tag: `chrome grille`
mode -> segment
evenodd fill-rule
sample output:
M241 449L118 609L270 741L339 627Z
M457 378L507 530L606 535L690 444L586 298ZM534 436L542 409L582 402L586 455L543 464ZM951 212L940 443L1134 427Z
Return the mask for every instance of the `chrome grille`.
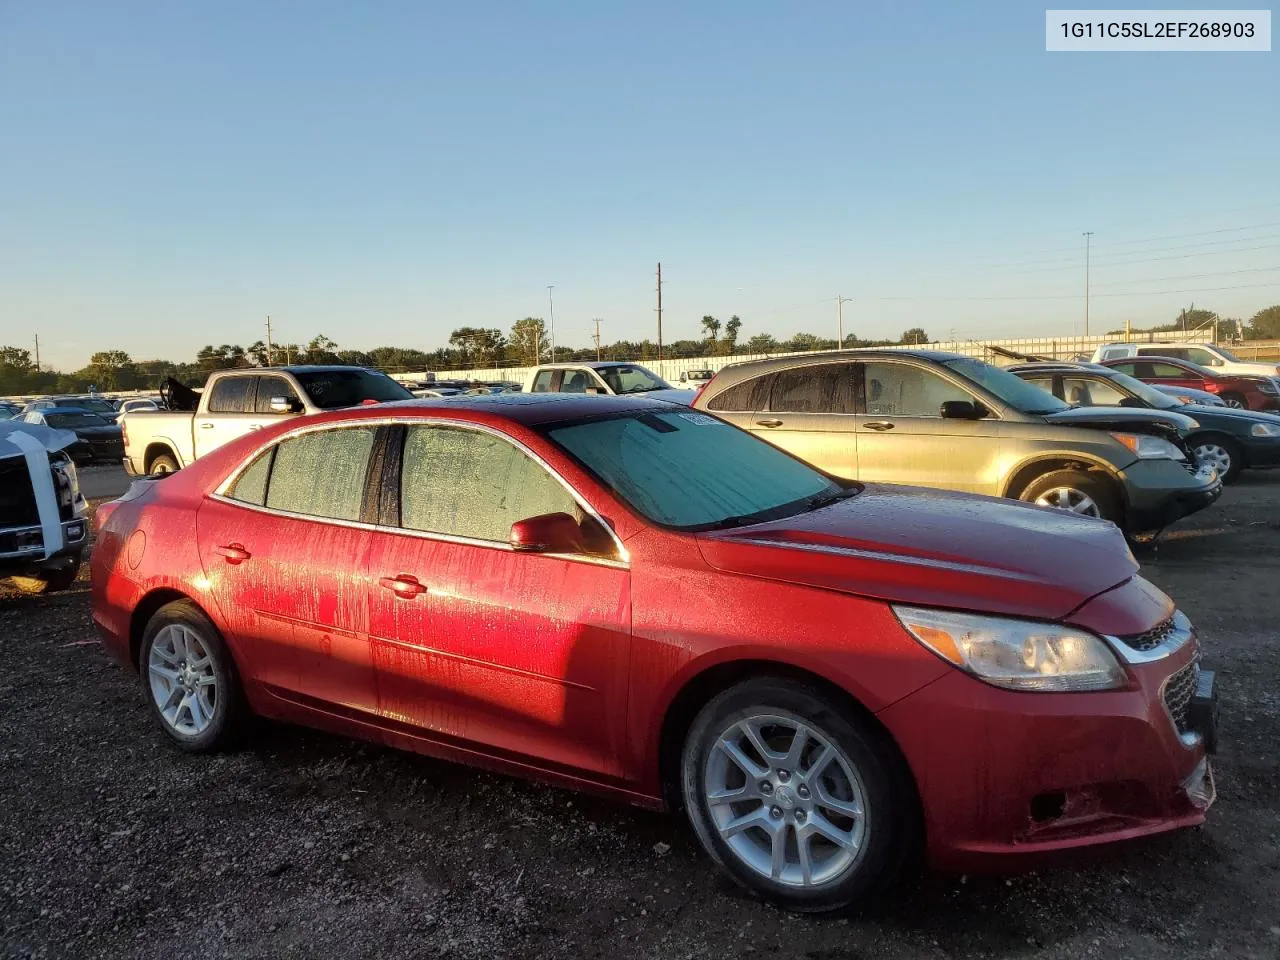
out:
M1165 707L1179 734L1185 734L1190 731L1189 720L1189 708L1194 695L1199 670L1197 661L1192 661L1168 678L1163 689L1163 700Z
M1172 616L1155 627L1141 634L1122 636L1118 638L1128 646L1141 652L1146 652L1156 648L1173 634L1177 628Z

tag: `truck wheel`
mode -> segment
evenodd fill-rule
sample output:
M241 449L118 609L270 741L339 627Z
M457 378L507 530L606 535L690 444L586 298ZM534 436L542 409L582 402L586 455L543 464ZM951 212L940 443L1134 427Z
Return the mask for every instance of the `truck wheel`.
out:
M70 588L77 578L81 567L81 560L77 557L72 563L64 567L41 571L32 576L14 576L11 581L21 592L34 595L64 591Z
M1080 515L1108 520L1120 526L1122 519L1120 500L1111 482L1081 470L1066 469L1049 472L1036 479L1023 490L1018 499L1041 506L1056 508Z
M175 472L180 468L176 461L171 455L166 454L162 454L155 457L152 461L148 470L149 475L156 476L160 476Z

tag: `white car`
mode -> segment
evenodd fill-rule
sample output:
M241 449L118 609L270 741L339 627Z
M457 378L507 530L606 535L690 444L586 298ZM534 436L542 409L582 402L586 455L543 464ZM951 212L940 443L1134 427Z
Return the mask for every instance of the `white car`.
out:
M1220 373L1253 376L1277 377L1280 373L1280 363L1242 361L1228 349L1211 343L1157 343L1122 343L1104 344L1096 349L1091 359L1094 363L1110 360L1142 356L1156 356L1182 360L1194 363Z
M119 405L118 412L121 417L133 412L148 411L155 412L161 409L160 405L153 400L145 398L124 399Z

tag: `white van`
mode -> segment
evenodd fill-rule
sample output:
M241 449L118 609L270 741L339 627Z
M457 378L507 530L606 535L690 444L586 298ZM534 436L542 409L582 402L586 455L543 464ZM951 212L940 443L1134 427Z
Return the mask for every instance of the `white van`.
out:
M1280 364L1264 362L1247 362L1241 360L1226 348L1211 343L1118 343L1101 345L1090 357L1093 363L1138 356L1159 356L1188 361L1221 373L1274 377L1280 374Z

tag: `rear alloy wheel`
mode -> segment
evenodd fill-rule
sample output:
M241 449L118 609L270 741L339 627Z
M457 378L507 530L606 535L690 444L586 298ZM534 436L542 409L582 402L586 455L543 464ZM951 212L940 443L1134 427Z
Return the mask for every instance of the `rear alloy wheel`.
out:
M1247 409L1247 402L1245 397L1238 393L1231 392L1219 395L1228 407L1239 409Z
M160 476L175 472L179 469L177 462L171 455L163 454L154 458L148 470L149 475L156 476Z
M1231 440L1225 437L1190 438L1189 444L1200 463L1207 463L1215 467L1219 476L1225 484L1234 481L1244 468L1244 459L1238 446Z
M705 850L736 882L758 896L791 909L814 912L843 908L890 880L916 842L917 828L910 812L916 809L913 790L891 745L880 731L852 716L820 690L782 679L760 679L739 684L716 697L700 712L687 737L682 760L682 795L689 818Z
M1122 518L1119 501L1111 482L1083 471L1066 469L1051 472L1038 478L1023 490L1018 499L1040 506L1050 507L1079 515L1108 520L1118 524Z
M147 627L140 650L139 667L145 694L162 729L179 748L189 752L210 752L226 747L234 741L247 710L235 665L219 632L198 607L188 601L176 601L165 606L153 616Z

